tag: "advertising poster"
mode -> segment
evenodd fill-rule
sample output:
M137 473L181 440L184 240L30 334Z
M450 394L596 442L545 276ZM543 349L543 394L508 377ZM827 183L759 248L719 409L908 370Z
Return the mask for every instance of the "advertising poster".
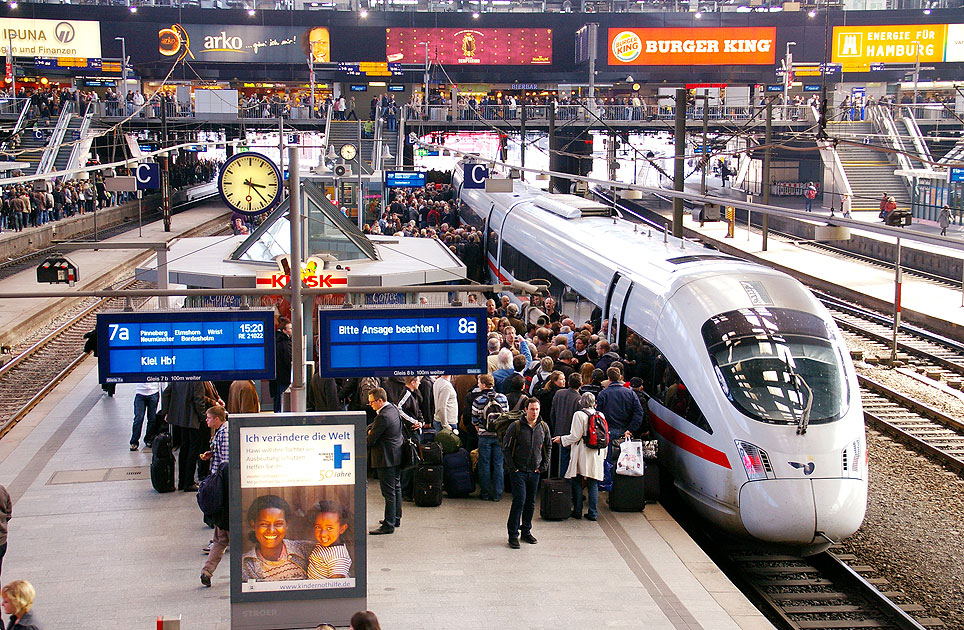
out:
M430 60L437 63L455 65L548 65L552 63L552 30L545 28L482 28L470 29L448 28L388 28L386 32L386 53L388 62L407 63L424 63L426 54L424 43L428 42L428 55Z
M964 24L947 24L945 62L964 62Z
M867 69L871 63L916 63L919 58L920 63L943 62L945 45L946 25L935 25L837 26L833 27L832 47L832 62L841 64L844 69Z
M327 27L315 26L286 27L278 26L173 24L158 31L158 52L165 57L185 56L200 61L233 62L292 63L306 60L310 54L314 63L327 63L331 60L329 31Z
M6 55L8 46L12 44L13 57L37 57L56 58L61 57L82 58L86 67L86 58L101 58L101 40L100 23L96 21L74 20L58 20L15 18L0 18L0 54Z
M346 621L354 611L364 607L366 593L365 418L364 412L255 415L232 415L229 421L232 469L231 504L231 577L232 627L245 628L260 617L271 617L273 628L306 627L323 619L331 623Z
M608 29L608 63L612 66L636 65L645 66L747 65L760 65L773 64L775 59L776 27L747 27L743 28L648 28Z

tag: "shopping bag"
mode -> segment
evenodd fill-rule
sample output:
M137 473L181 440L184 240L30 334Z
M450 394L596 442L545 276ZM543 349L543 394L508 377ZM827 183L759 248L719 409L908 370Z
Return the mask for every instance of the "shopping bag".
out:
M620 445L620 453L617 460L616 473L621 475L641 477L644 475L643 451L643 446L641 441L627 440Z

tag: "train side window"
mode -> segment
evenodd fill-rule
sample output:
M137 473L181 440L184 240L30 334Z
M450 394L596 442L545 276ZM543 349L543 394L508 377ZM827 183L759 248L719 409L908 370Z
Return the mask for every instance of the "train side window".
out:
M488 235L487 244L487 251L494 259L498 260L498 251L499 237L498 233L494 230L490 230Z
M656 400L669 410L710 434L714 433L712 428L693 397L689 389L671 366L667 362L662 381L662 390L657 393Z
M520 260L522 258L519 253L513 246L507 242L503 244L501 266L505 270L513 277L517 279L524 279L525 275L519 275L525 272L521 269Z
M627 370L631 376L638 376L643 382L644 390L659 404L710 434L714 431L688 389L679 377L676 371L654 345L630 328L625 327L623 331L626 346L622 353L626 359Z
M467 203L461 202L459 206L459 215L461 223L464 227L476 227L477 230L482 231L484 230L484 220L478 214L477 215Z

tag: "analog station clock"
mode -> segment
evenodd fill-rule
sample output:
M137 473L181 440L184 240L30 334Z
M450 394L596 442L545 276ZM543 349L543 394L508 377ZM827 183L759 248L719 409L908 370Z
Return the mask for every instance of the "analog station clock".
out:
M280 202L282 194L282 178L277 166L267 157L259 153L243 152L230 157L222 167L218 181L219 192L225 204L233 210L248 215L256 215L269 211Z
M347 143L342 146L340 150L340 154L343 159L347 161L353 160L357 154L357 150L354 144Z

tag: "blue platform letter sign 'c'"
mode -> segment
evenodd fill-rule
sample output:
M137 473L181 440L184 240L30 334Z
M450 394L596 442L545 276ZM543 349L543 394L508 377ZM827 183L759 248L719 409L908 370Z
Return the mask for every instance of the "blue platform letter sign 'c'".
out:
M136 182L136 186L138 190L147 190L160 188L160 173L158 164L146 163L141 163L136 168L135 172Z
M482 164L466 164L464 167L464 188L469 189L485 189L485 181L489 175L488 168Z

